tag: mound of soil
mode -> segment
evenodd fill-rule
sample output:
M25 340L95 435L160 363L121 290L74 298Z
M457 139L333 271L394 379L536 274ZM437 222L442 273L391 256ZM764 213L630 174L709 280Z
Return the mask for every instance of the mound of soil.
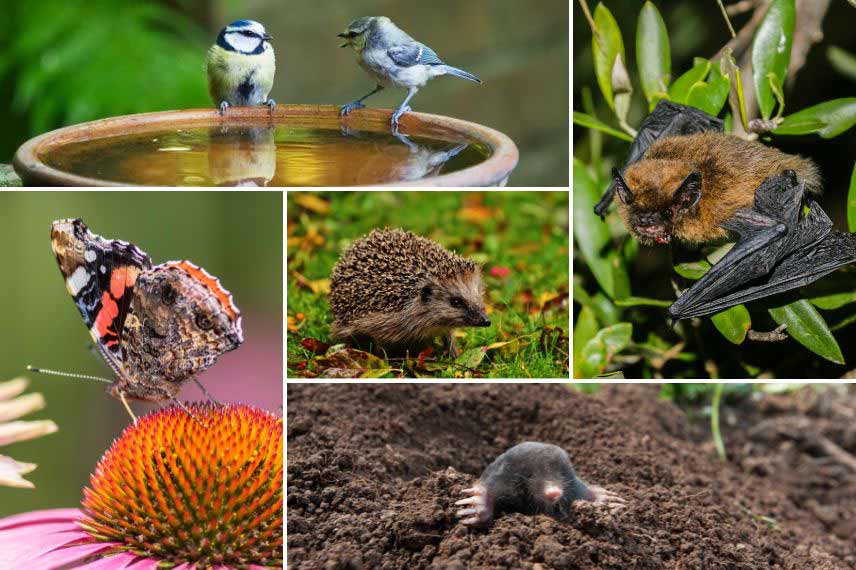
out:
M856 567L856 540L851 532L855 502L851 484L842 479L827 479L851 490L841 495L829 487L816 494L816 484L777 470L794 468L773 437L733 435L730 444L738 447L736 464L717 460L702 431L693 427L677 406L656 400L657 386L610 385L591 397L557 385L360 385L288 385L287 560L291 569L517 568L536 570L567 568L736 568L840 569ZM628 506L615 514L590 503L577 503L570 521L558 521L546 516L500 515L489 529L470 529L456 521L454 503L498 454L525 439L559 444L569 452L581 478L623 495Z

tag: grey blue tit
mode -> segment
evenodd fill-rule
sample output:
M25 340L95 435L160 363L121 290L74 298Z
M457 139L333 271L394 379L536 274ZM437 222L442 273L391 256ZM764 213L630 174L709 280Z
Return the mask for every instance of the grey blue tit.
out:
M360 17L351 22L346 31L337 35L346 41L340 47L350 47L355 51L358 63L376 82L376 88L364 96L340 108L340 116L345 116L353 111L364 107L363 101L386 87L392 86L406 88L408 93L405 99L392 115L391 121L393 128L397 130L399 118L411 109L408 104L418 91L422 87L432 78L443 75L451 75L482 84L480 79L471 73L445 64L431 48L417 41L395 25L388 17Z
M276 65L274 51L270 43L271 37L260 23L250 20L236 20L221 30L214 45L209 48L207 58L207 68L209 93L215 105L219 106L220 114L223 115L229 106L268 105L272 112L276 102L268 97L273 85Z

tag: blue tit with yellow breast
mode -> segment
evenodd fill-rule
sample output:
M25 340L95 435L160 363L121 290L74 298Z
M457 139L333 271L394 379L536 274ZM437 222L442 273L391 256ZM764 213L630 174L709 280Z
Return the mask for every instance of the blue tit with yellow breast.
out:
M250 20L236 20L221 30L214 45L209 48L207 58L207 68L209 93L215 105L219 105L221 116L231 106L268 105L272 111L276 101L268 97L273 85L275 70L275 58L274 51L270 43L271 37L260 23Z
M422 86L435 77L443 75L450 75L481 84L481 80L471 73L447 64L429 47L415 40L397 26L387 17L362 17L351 22L346 31L337 36L346 40L340 47L350 47L355 51L358 63L375 81L376 87L372 92L340 108L340 116L345 116L353 111L364 107L363 101L386 87L394 86L408 89L408 95L392 115L391 122L393 129L397 129L399 118L411 109L408 104Z

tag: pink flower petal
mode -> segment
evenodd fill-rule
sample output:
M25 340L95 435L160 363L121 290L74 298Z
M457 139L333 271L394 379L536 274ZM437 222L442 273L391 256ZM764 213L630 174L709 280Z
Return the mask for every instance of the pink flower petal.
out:
M25 513L0 520L0 568L16 568L26 561L29 570L55 567L74 562L90 554L94 545L96 551L112 545L103 543L77 545L69 549L57 550L79 541L92 541L91 537L80 529L77 523L81 512L77 509L56 509ZM45 566L41 561L44 555L50 555L45 561Z
M127 569L134 570L157 570L159 561L154 559L141 557L135 554L126 552L121 552L98 560L89 562L86 565L79 567L83 570L123 570Z
M89 563L82 564L87 557L103 552L107 552L117 545L109 543L97 542L56 549L31 559L26 558L18 559L16 568L27 568L27 570L53 570L73 568L89 569ZM22 566L21 562L27 562L26 566Z

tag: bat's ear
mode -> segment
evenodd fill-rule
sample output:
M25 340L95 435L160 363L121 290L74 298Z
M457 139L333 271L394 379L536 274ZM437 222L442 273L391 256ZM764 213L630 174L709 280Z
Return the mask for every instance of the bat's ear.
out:
M617 168L613 168L612 173L615 183L616 190L622 202L626 205L632 204L634 198L633 194L626 182Z
M680 212L686 212L698 203L701 197L702 180L700 172L691 172L682 182L674 194L673 199L673 205L677 207Z

